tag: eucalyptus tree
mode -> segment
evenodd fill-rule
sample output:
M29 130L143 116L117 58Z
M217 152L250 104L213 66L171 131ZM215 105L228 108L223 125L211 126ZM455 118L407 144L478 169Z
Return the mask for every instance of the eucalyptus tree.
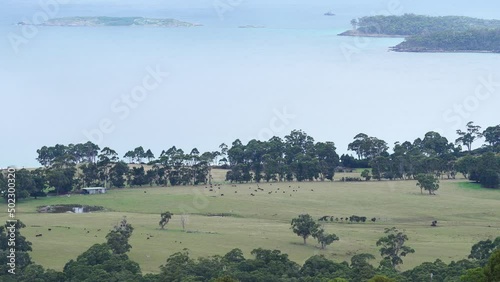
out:
M489 145L489 146L493 148L493 151L498 152L500 151L500 125L495 125L497 126L491 126L487 128L482 132L482 136L484 136L485 140Z
M482 133L480 131L481 127L477 125L474 125L473 121L471 121L467 123L465 132L459 129L455 132L460 136L455 141L456 144L461 144L468 148L469 153L471 150L472 145L475 140L482 137Z
M377 240L376 245L381 247L380 252L383 257L390 262L393 268L394 268L403 263L402 257L415 252L413 248L405 245L406 241L408 241L408 236L394 227L390 228L386 228L384 232L387 235Z
M109 175L109 171L113 165L115 163L119 160L118 155L114 150L108 147L106 147L101 150L99 155L98 156L98 161L97 166L99 171L100 177L100 179L104 181L104 186L108 188Z

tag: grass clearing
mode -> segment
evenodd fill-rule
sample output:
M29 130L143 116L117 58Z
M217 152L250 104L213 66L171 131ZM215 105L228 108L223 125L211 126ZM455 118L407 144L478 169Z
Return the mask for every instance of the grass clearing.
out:
M93 244L105 242L105 234L125 215L135 229L130 243L133 247L129 256L140 264L144 273L160 271L158 267L172 254L187 248L193 257L223 254L234 248L241 248L248 258L253 248L278 249L288 254L291 259L301 264L313 254L322 254L336 261L349 260L352 255L359 253L373 253L377 259L374 264L381 260L375 243L383 234L384 228L394 226L405 231L409 237L408 245L417 251L406 258L402 269L408 269L426 261L434 261L437 257L446 262L466 258L475 242L500 235L500 190L477 189L462 180L443 180L436 196L422 195L414 181L379 181L361 182L263 183L258 186L265 191L258 190L256 184L222 185L210 192L202 186L138 188L110 190L107 194L95 195L79 195L50 197L19 202L17 216L28 226L21 231L33 245L32 256L35 262L49 268L61 270L66 262L75 258ZM336 233L341 239L324 250L320 250L317 243L310 237L306 246L301 244L302 240L290 231L290 220L302 213L309 213L315 218L327 215L346 217L353 215L376 217L378 221L357 224L330 222L324 223L324 228L329 232ZM58 214L36 213L37 206L57 204L74 204L103 206L107 211L83 214L64 213ZM161 211L172 211L174 215L165 231L158 228ZM186 233L182 231L180 216L187 213ZM438 220L438 227L429 227L432 220ZM0 220L7 220L5 213L0 216ZM34 237L41 233L43 237Z

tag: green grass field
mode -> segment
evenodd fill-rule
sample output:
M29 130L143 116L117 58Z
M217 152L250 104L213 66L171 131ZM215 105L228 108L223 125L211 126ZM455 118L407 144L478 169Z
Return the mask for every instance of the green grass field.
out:
M264 191L255 192L257 184L242 184L235 187L227 183L210 193L204 186L193 187L141 188L111 190L105 195L79 195L52 197L18 203L18 217L28 226L21 231L33 245L32 256L35 262L49 268L61 270L67 261L75 258L93 244L105 242L105 234L125 215L135 229L131 241L132 249L129 256L140 264L144 273L159 271L159 266L165 262L169 255L187 248L193 257L223 254L234 248L241 248L249 258L253 248L278 249L288 254L291 259L301 264L312 255L321 254L336 261L349 260L352 255L359 253L371 253L380 260L375 242L383 235L384 228L394 226L405 231L409 237L408 245L417 251L404 259L403 270L439 258L446 262L466 258L472 245L477 241L500 236L500 190L479 189L476 185L467 183L462 180L442 181L436 196L422 195L414 181L379 181L347 183L339 182L287 183L259 184ZM302 240L290 231L290 220L302 213L308 213L317 218L324 215L332 215L339 218L354 215L378 218L375 224L371 222L355 224L332 222L323 225L328 232L336 233L341 239L322 251L311 237L306 246L302 245ZM44 214L36 212L36 207L55 204L80 204L104 206L108 211L86 214ZM167 210L175 214L165 230L158 230L159 213ZM180 216L184 212L187 216L186 232L182 231ZM227 217L207 216L216 213L225 213L233 215ZM430 227L431 220L438 220L438 227ZM7 220L6 214L2 213L0 220ZM43 237L34 237L41 232ZM1 208L6 210L6 206L2 203Z

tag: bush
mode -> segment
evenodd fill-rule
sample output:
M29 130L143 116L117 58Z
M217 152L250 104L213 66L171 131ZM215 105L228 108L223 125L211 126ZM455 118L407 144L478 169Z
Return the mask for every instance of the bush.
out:
M488 188L498 188L500 183L500 177L498 173L494 170L490 169L484 171L481 175L479 180L482 186Z
M342 176L341 181L346 182L358 182L362 181L362 179L358 177L343 177Z

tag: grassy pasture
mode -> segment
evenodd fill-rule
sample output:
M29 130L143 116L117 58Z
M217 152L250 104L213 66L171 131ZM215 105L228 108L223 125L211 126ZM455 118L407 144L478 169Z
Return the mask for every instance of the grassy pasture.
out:
M285 183L259 184L264 191L257 190L257 184L241 184L234 187L227 183L210 193L204 186L192 187L154 187L112 190L102 195L79 195L52 197L18 203L18 217L28 226L21 231L33 244L32 256L34 261L47 267L60 270L68 260L75 258L93 244L105 242L105 236L111 227L125 215L135 229L131 241L132 249L129 256L141 265L143 272L158 272L158 266L164 263L169 255L187 248L193 257L223 254L236 247L241 248L249 258L251 250L258 247L281 250L289 255L291 259L301 264L309 257L315 254L322 254L337 261L348 260L353 254L368 252L380 259L375 243L383 234L384 228L395 226L406 231L411 241L407 243L417 251L406 258L402 269L407 269L424 262L439 258L446 262L466 258L472 245L477 241L500 236L500 191L481 189L462 180L442 181L436 196L422 195L414 181L398 181ZM378 218L376 223L369 222L356 224L329 222L324 224L325 229L338 235L341 240L321 251L311 237L306 246L301 244L302 240L290 231L290 220L301 213L308 213L317 218L328 214L339 218L354 215ZM36 212L36 207L55 204L79 204L104 206L108 211L85 214L42 214ZM167 209L175 214L165 230L158 230L159 214ZM189 214L185 233L181 230L180 217L182 213ZM437 220L439 228L430 227L431 220ZM221 212L230 216L212 216ZM2 213L0 220L6 220L6 214ZM41 232L43 237L34 237ZM6 206L2 203L1 208L6 210Z

